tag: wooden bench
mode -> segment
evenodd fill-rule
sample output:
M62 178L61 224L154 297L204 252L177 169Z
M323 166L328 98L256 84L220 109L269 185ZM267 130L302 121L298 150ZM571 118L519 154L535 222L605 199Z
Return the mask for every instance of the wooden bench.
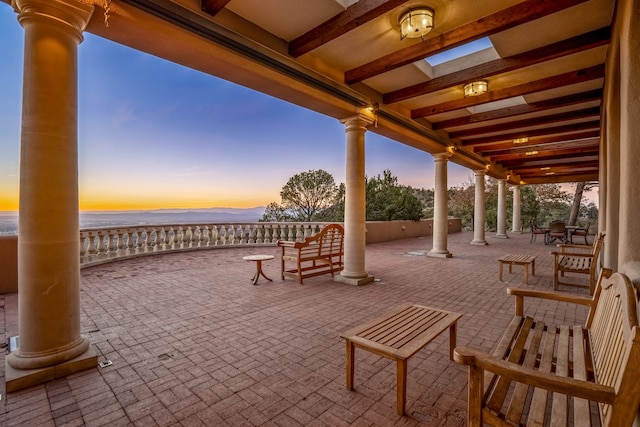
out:
M560 277L564 277L566 273L583 274L589 275L589 289L590 295L593 295L595 286L596 274L596 269L601 248L604 242L604 234L600 233L595 237L592 246L585 245L557 244L559 250L550 252L554 255L554 290L558 290L558 285L584 286L580 284L567 282L560 282Z
M406 303L374 319L340 334L346 341L346 386L348 390L353 390L355 365L355 347L360 348L395 361L397 370L397 413L404 416L406 401L407 367L407 360L446 330L450 331L449 357L453 358L453 350L456 344L456 335L457 321L463 314L451 312L410 303Z
M332 276L343 269L344 243L344 228L338 224L330 224L323 228L319 233L300 242L278 241L277 245L282 248L281 265L281 278L290 277L297 278L302 285L304 278L330 273ZM293 266L286 264L293 262Z
M454 361L469 366L468 405L468 426L474 427L486 424L494 426L590 425L608 427L631 426L640 404L640 337L634 288L627 276L603 268L593 298L589 298L552 292L508 288L508 293L515 296L515 315L492 355L466 347L457 347L454 351ZM524 297L532 297L590 306L585 325L570 326L548 324L524 315Z

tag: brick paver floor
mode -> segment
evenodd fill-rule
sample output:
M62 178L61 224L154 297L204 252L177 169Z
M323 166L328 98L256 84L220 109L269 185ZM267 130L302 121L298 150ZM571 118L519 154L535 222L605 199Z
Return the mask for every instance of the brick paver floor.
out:
M4 391L4 369L0 389L0 426L121 426L300 426L465 426L467 370L448 359L448 334L443 334L408 361L407 416L399 417L396 412L395 366L390 360L356 349L355 391L345 389L345 344L338 334L401 303L413 302L463 313L458 325L458 345L468 345L491 351L513 314L513 301L505 292L507 285L553 290L551 247L539 242L529 244L529 233L498 239L487 233L488 246L470 246L471 232L449 235L448 247L454 258L446 259L426 257L433 241L428 236L366 246L366 270L377 279L370 285L355 287L333 282L328 275L307 279L302 286L294 280L280 280L278 248L230 248L146 257L84 269L81 283L82 333L88 335L100 354L99 361L112 360L112 366L90 370L7 395ZM582 323L587 310L562 303L530 302L527 312L564 322ZM511 253L536 255L536 275L529 278L529 285L522 284L523 273L517 267L498 281L498 257ZM17 334L17 295L0 297L3 341ZM246 254L274 254L276 258L263 264L264 272L275 281L250 284L256 266L241 259ZM565 288L564 292L587 294L582 288Z

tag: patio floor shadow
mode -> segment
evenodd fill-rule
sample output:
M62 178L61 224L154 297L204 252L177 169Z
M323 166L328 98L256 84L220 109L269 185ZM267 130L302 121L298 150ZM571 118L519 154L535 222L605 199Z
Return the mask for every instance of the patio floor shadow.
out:
M396 412L395 363L375 355L356 349L355 391L345 389L345 344L338 334L402 303L411 302L463 313L458 323L458 344L491 351L513 314L514 303L504 290L510 285L553 291L553 246L530 242L530 233L510 234L508 239L498 239L487 233L488 246L472 246L473 233L450 234L447 246L454 258L432 258L425 255L432 247L431 237L406 239L366 246L366 265L375 282L358 288L334 282L329 275L306 279L303 286L290 279L280 280L278 247L231 248L143 257L81 270L82 333L90 337L102 361L111 360L111 366L93 369L8 395L4 394L4 367L0 404L0 426L98 426L102 425L181 426L465 426L467 370L448 359L448 333L444 333L408 361L407 416L399 417ZM527 312L559 323L583 323L587 310L562 303L530 301ZM536 274L524 285L522 267L505 268L503 283L498 280L498 257L510 253L536 255ZM17 334L17 294L1 296L4 341ZM256 266L241 257L253 254L274 254L276 259L263 262L263 271L273 282L261 278L256 286L250 285ZM565 287L562 292L589 295L585 288Z

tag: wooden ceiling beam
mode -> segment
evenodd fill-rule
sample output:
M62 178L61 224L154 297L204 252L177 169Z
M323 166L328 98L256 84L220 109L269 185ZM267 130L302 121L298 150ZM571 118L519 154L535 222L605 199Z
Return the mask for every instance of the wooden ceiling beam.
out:
M289 53L292 57L296 58L368 22L380 16L405 3L407 0L369 0L358 2L352 5L342 12L293 40L289 44Z
M599 154L594 153L583 157L556 158L550 159L540 159L532 158L531 160L519 163L510 163L506 169L511 170L518 170L524 168L537 168L546 167L567 166L565 167L577 166L583 163L599 162Z
M493 91L474 97L468 97L416 109L411 111L411 117L414 119L447 112L482 104L493 102L542 91L566 86L601 78L604 77L605 68L603 63L595 66L561 74L511 87Z
M202 0L201 6L202 10L212 16L214 16L227 6L226 5L232 0Z
M532 155L526 155L525 153L509 154L489 157L491 161L502 164L506 166L511 162L526 161L532 158L539 160L545 160L550 158L567 157L582 157L597 154L599 151L599 146L594 147L576 148L556 150L548 150L540 151L536 154Z
M560 158L567 159L567 158L582 159L582 161L588 161L587 157L590 161L592 156L598 155L598 150L588 150L576 152L571 151L557 150L558 151L547 152L543 152L536 155L530 156L506 159L491 159L505 168L510 170L519 166L524 166L531 162L547 162L554 159ZM547 167L547 164L543 165Z
M591 118L596 117L600 117L600 107L594 107L562 113L549 115L514 121L494 125L468 129L449 133L449 137L453 139L460 139L473 136L502 132L510 130L550 124L562 123L567 121Z
M524 185L537 184L555 184L565 182L574 182L593 181L597 181L599 178L598 172L596 172L589 174L575 174L563 176L558 176L552 175L548 177L542 177L530 178L523 182Z
M599 138L600 134L600 130L593 130L589 131L545 137L530 138L528 142L518 145L518 147L524 147L535 146L580 140ZM489 145L482 145L474 146L473 148L475 152L483 156L487 155L493 151L502 150L511 147L513 149L514 145L512 141L505 141Z
M587 162L573 163L569 164L552 166L542 167L530 167L516 168L509 170L513 173L521 176L526 175L538 175L542 173L546 173L548 171L562 171L584 169L593 169L599 167L599 161L591 161Z
M550 128L538 129L526 131L521 131L512 133L486 137L467 140L462 140L462 146L469 146L492 143L500 141L508 141L518 138L549 135L562 133L566 133L596 129L600 129L600 121L598 120Z
M510 144L512 145L510 147L500 150L496 150L484 153L483 156L487 157L503 155L514 153L524 153L524 152L538 149L547 150L555 150L565 148L590 147L595 147L599 146L599 139L587 139L587 140L567 142L563 143L557 143L545 145L523 146Z
M487 121L511 117L519 115L544 111L552 109L565 107L588 102L600 101L603 93L602 88L589 91L583 92L561 97L520 105L474 114L468 116L436 122L432 123L432 129L437 130L479 123Z
M430 93L480 79L486 79L492 76L541 63L608 44L610 40L611 27L605 27L578 36L505 58L498 59L481 64L456 72L437 77L427 81L383 94L383 100L384 104L390 104Z
M525 23L560 11L584 2L586 0L527 0L477 20L468 23L447 32L412 45L345 72L344 79L345 83L352 84L425 58L472 41L512 28Z

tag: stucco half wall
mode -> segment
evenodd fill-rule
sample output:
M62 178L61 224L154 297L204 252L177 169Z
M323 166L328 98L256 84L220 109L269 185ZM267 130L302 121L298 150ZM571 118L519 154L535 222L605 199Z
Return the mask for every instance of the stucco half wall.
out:
M433 219L425 219L417 221L366 221L366 243L371 244L407 238L429 236L433 234ZM461 219L457 218L448 218L448 234L461 232Z

